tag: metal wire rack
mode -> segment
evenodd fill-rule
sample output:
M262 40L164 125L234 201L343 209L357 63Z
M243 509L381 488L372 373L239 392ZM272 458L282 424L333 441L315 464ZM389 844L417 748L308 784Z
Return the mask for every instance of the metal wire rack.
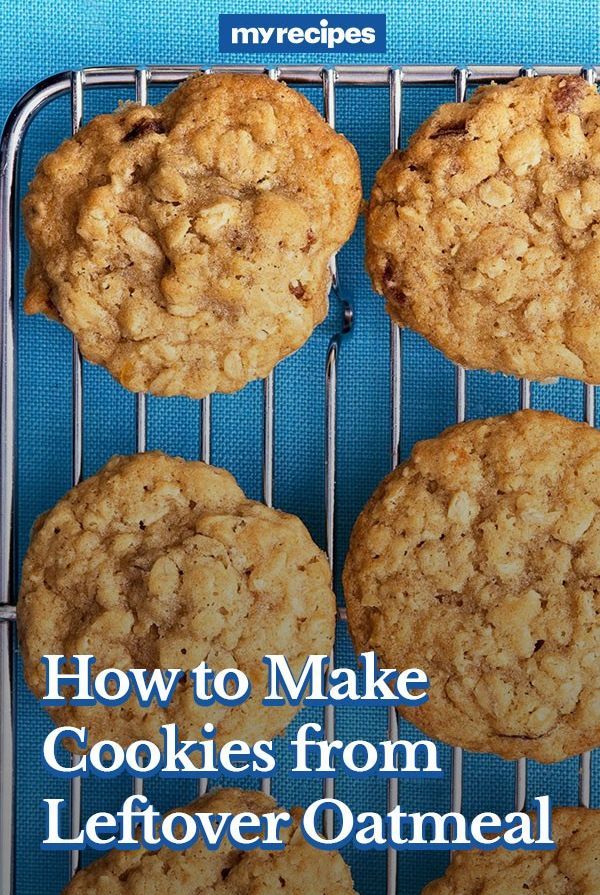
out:
M281 66L270 68L258 66L220 66L209 69L196 66L104 67L58 73L36 85L18 101L7 121L1 141L0 224L1 229L0 378L0 408L2 427L0 446L0 895L15 895L14 775L16 738L13 671L16 573L14 566L15 472L15 352L14 311L19 290L15 259L19 209L17 203L20 150L28 126L42 108L59 96L71 95L71 133L76 133L83 120L85 91L97 87L134 88L137 101L145 105L149 86L175 86L193 73L224 71L260 74L298 86L316 86L322 88L325 120L335 128L337 89L351 87L371 87L386 90L389 96L390 150L400 147L403 91L415 87L453 86L457 102L465 101L469 86L508 81L519 76L568 74L579 75L596 85L600 76L600 67L544 66L526 69L518 66L344 66L328 68L319 65ZM338 358L345 334L352 328L352 308L340 287L334 258L331 263L332 295L342 317L338 331L330 340L325 361L325 500L327 552L332 571L335 563L337 374ZM263 383L262 496L266 505L272 505L274 472L275 426L275 376L273 372ZM391 430L393 467L399 462L403 404L402 371L402 333L396 325L390 327ZM74 339L72 343L72 484L80 481L83 463L83 391L82 360ZM211 403L208 397L201 402L199 424L199 456L208 463L211 458ZM461 811L463 789L463 756L461 748L452 749L451 810ZM467 405L467 373L461 366L455 368L455 421L465 420ZM81 827L81 778L74 778L70 786L70 835L77 835ZM591 787L591 754L586 752L579 759L579 802L589 807ZM525 807L527 792L527 760L515 761L515 806L518 811ZM136 450L146 450L146 396L136 396ZM388 849L386 895L395 895L399 888L397 851ZM585 421L594 426L595 412L595 389L585 384L582 393ZM324 708L324 732L329 740L335 737L335 711L332 705ZM387 784L388 811L399 803L398 779L390 779ZM398 736L398 718L393 708L388 711L388 735L394 739ZM520 405L530 406L530 384L524 379L520 387ZM323 781L324 797L334 797L336 781L329 777ZM70 873L79 870L80 852L70 852ZM325 813L325 834L333 834L333 817ZM136 779L133 790L141 793L142 783ZM339 608L339 619L345 621L345 609ZM262 785L268 791L269 780Z

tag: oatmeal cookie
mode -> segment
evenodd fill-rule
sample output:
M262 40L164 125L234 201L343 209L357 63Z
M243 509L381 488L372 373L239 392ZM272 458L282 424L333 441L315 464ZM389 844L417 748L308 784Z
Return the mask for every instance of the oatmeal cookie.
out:
M62 895L163 895L176 891L181 895L269 895L284 889L287 895L353 895L354 891L350 871L339 853L316 849L305 841L298 828L301 812L295 809L290 812L295 820L293 826L285 831L286 845L282 851L237 850L227 841L216 851L209 851L200 842L183 852L163 848L156 852L136 851L112 851L78 873L64 891ZM278 809L273 799L259 792L228 789L211 792L185 808L185 812L240 813L247 811L261 815Z
M93 654L97 660L95 668L193 668L205 660L214 671L237 666L249 676L253 691L247 702L236 706L195 704L190 676L180 681L170 707L145 709L132 697L122 705L53 707L50 711L56 724L89 728L89 745L108 737L124 745L140 738L160 742L159 725L176 721L182 738L196 739L204 722L216 723L218 744L233 738L250 742L271 738L284 729L298 709L290 706L266 709L260 704L266 692L267 673L261 659L267 654L284 653L297 674L309 653L329 653L334 633L335 607L328 563L299 519L245 498L232 476L223 470L155 452L113 459L98 473L73 489L37 522L24 564L17 612L26 681L37 698L45 691L45 672L39 658L46 654Z
M358 158L352 145L328 126L311 103L295 90L260 75L218 74L192 77L155 107L127 103L112 114L98 116L42 161L22 207L32 256L26 278L26 311L42 312L63 322L75 335L86 359L105 366L123 386L137 392L202 397L214 391L232 392L254 379L266 376L277 362L300 347L326 315L330 257L349 237L355 225L361 194Z
M356 522L344 571L344 582L350 628L357 651L375 649L387 667L423 667L430 679L429 699L422 706L402 709L404 716L432 737L476 751L493 752L510 759L524 756L550 763L600 744L600 432L548 412L524 411L507 416L464 423L416 445L410 458L380 484Z
M421 895L515 895L522 892L531 895L594 895L600 892L600 811L581 808L558 808L553 811L553 838L556 843L555 850L541 851L496 849L492 853L481 851L456 852L444 876L426 886Z
M392 154L379 171L369 204L367 232L367 265L375 290L386 297L388 311L396 322L418 331L451 359L471 368L482 368L536 379L563 376L600 384L600 96L581 77L520 78L506 85L480 87L466 103L442 105L416 132L405 151Z

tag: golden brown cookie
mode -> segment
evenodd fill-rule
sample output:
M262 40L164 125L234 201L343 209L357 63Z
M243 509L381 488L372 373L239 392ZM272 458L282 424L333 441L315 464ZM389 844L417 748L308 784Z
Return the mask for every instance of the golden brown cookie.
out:
M453 360L464 365L539 379L562 376L600 383L600 96L581 77L520 78L506 85L480 87L466 103L442 105L414 134L406 151L392 154L378 173L369 206L367 230L367 265L376 291L385 296L392 319L417 331Z
M112 851L78 873L62 895L166 895L176 892L183 895L273 895L283 889L289 895L353 895L354 891L350 871L339 853L315 849L305 841L298 828L301 812L293 809L294 825L286 831L286 847L280 851L237 850L227 841L216 851L209 851L200 842L183 852L163 848L156 852L138 851ZM183 809L189 813L197 811L215 813L223 812L264 814L276 810L277 806L273 799L258 792L228 789L212 792Z
M581 808L558 808L553 811L553 838L556 843L556 849L545 851L532 851L497 849L490 853L478 851L456 852L444 876L426 886L421 895L518 895L596 895L600 890L600 811Z
M415 446L410 458L380 484L356 522L343 574L350 628L357 651L376 650L387 667L423 667L430 679L429 700L421 706L403 709L405 716L432 737L477 751L494 752L509 759L525 756L550 763L600 744L600 432L552 413L525 411L511 415L461 424Z
M354 147L327 125L313 105L299 93L262 75L218 74L190 78L156 107L125 104L112 114L99 116L42 161L24 203L25 227L32 251L26 282L26 311L41 311L62 321L76 336L85 358L106 367L126 388L158 394L202 397L214 391L233 392L254 379L266 376L277 362L301 346L326 315L330 257L349 237L355 226L361 195L359 164Z
M36 696L43 696L46 676L39 657L48 654L93 654L96 658L95 672L104 668L192 669L205 660L214 671L235 666L247 674L253 686L251 698L239 705L197 705L189 677L179 682L170 707L143 709L133 696L122 705L67 706L50 709L56 724L88 727L91 744L107 737L124 745L139 738L159 742L159 725L177 722L182 738L198 739L200 726L209 721L217 725L217 743L238 738L250 743L279 734L297 711L295 707L265 708L260 704L266 691L267 673L261 659L268 653L284 653L298 674L309 653L329 653L334 633L335 606L328 563L299 519L245 498L232 476L224 470L155 453L113 458L99 473L74 488L37 522L24 564L17 612L26 680Z

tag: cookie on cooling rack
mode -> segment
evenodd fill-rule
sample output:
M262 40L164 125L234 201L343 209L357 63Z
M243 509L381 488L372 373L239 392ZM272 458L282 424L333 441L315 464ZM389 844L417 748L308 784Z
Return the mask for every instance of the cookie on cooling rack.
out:
M579 895L596 895L600 890L600 811L582 808L558 808L553 811L552 834L557 847L553 850L532 851L497 849L490 853L480 851L456 852L444 876L426 886L421 895L481 895L485 892L491 895L515 895L522 892L528 895L562 895L570 892Z
M232 476L223 470L156 452L112 459L99 473L78 485L37 521L24 563L18 610L18 621L26 681L36 696L43 696L46 676L39 657L46 654L93 654L97 661L95 668L193 668L205 660L214 671L235 666L247 674L253 687L249 701L237 706L195 704L190 677L181 680L170 707L147 711L133 697L120 706L67 706L50 709L56 724L89 728L89 745L108 736L124 745L137 739L159 740L159 726L165 723L178 722L182 738L197 738L199 727L210 721L217 725L217 741L271 739L285 727L298 709L289 707L263 709L267 678L262 660L268 653L284 653L298 674L309 653L328 653L333 642L335 607L328 563L299 519L245 498Z
M382 482L357 520L343 573L350 629L357 651L374 649L387 667L422 667L430 678L429 699L423 705L404 709L405 717L431 736L475 751L494 752L508 759L524 756L550 763L600 744L600 432L548 412L524 411L512 415L461 424L415 446L411 458Z
M453 360L471 368L482 368L536 379L563 376L600 384L600 95L580 77L520 78L508 84L480 87L466 103L442 105L415 133L406 151L392 154L378 173L369 205L367 231L367 265L375 290L385 296L393 320L416 330Z
M165 850L149 853L143 850L127 851L112 851L78 873L64 891L62 895L86 895L90 892L106 895L146 895L176 891L182 895L248 895L269 895L284 890L289 895L352 895L354 891L350 870L339 853L320 850L310 846L302 836L298 828L301 812L295 809L291 812L295 823L286 831L287 839L285 847L278 851L251 850L245 852L235 848L227 841L216 851L210 851L200 843L182 852ZM185 812L238 813L247 811L262 815L277 809L273 799L259 792L228 789L212 792L188 806Z
M300 347L326 315L330 257L348 239L354 229L361 198L359 163L354 147L326 124L313 105L298 92L263 76L224 74L192 77L156 107L125 104L112 114L99 116L42 161L23 206L31 259L26 278L26 310L59 319L75 334L85 358L106 367L123 386L137 392L202 397L212 392L234 392L251 380L266 376L277 362Z

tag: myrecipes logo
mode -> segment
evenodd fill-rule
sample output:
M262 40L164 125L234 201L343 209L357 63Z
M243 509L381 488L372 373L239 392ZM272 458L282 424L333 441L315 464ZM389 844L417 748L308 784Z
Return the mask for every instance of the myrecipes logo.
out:
M259 52L296 53L315 53L348 51L353 53L386 52L386 18L384 14L350 15L240 15L224 14L219 16L219 50L224 53L254 53Z

